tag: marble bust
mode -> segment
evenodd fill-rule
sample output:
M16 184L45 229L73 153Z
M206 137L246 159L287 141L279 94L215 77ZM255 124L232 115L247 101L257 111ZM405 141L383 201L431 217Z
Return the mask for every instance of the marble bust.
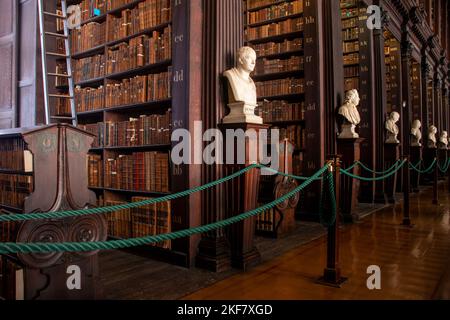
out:
M448 145L449 141L448 137L448 133L447 131L443 131L441 134L439 141L439 148L444 150L448 149Z
M398 122L400 118L400 114L399 113L394 111L389 116L385 124L387 132L387 136L386 143L389 144L396 144L400 143L400 142L397 137L399 133L399 129L396 123Z
M437 138L436 140L437 128L433 125L431 125L428 131L428 142L427 144L428 148L436 148L437 146Z
M420 121L421 120L416 120L412 123L411 134L411 146L414 147L420 147L423 145L421 144L422 134L421 129L422 125Z
M360 115L357 107L360 101L359 95L357 90L353 89L346 92L346 95L344 103L340 108L338 112L343 118L343 122L341 128L341 132L338 137L340 139L350 139L359 138L359 135L355 131L356 127L361 121Z
M255 70L257 56L255 51L250 47L241 47L238 52L237 67L231 69L224 72L224 76L228 81L228 106L230 109L230 114L223 119L223 123L253 123L262 124L263 122L262 118L255 115L254 111L257 106L257 93L256 86L250 75Z

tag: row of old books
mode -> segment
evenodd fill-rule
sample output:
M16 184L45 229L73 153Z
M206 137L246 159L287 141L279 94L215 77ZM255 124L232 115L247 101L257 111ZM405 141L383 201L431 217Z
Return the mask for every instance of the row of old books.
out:
M346 29L342 31L342 39L345 41L353 40L357 40L359 36L359 28L357 27L354 28Z
M251 24L259 23L275 19L292 15L299 14L303 12L303 0L297 0L290 2L286 2L259 10L257 11L253 11L248 13L248 23Z
M116 9L117 9L130 3L135 1L137 0L107 0L107 10L110 11Z
M78 85L75 89L75 101L76 111L79 113L91 111L96 110L104 109L104 104L105 90L103 86L101 86L98 88L89 88L91 87L82 88Z
M358 5L359 0L341 0L340 5L341 9L342 8L354 7Z
M62 74L67 75L67 68L65 63L57 61L56 64L56 74ZM57 76L59 77L55 77L55 87L64 86L68 86L68 78L63 76Z
M289 71L297 71L304 70L304 60L303 56L294 56L287 59L258 59L256 65L255 71L255 75L259 75L270 74Z
M145 35L130 39L129 44L124 42L108 49L108 54L106 64L106 73L111 74L126 71L153 64L163 61L170 60L172 56L171 37L171 27L169 26L162 32L154 31L151 37Z
M25 198L31 194L33 190L33 177L28 175L6 174L0 174L0 206L2 205L16 208L20 209L23 208Z
M342 20L342 28L344 29L349 28L353 28L358 26L358 19L356 16L355 18L347 19Z
M257 95L260 97L276 96L280 95L299 94L304 93L304 79L300 78L287 78L285 79L281 79L262 82L256 82L257 91Z
M162 202L156 204L141 206L143 207L122 210L111 213L108 217L108 233L110 237L125 239L134 238L138 238L170 233L171 231L171 202ZM149 245L160 247L166 249L171 249L171 240L151 244ZM105 205L108 206L113 206L126 204L126 202L106 200ZM130 200L133 202L140 202L152 199L151 198L139 197L134 197Z
M53 114L60 116L67 116L71 114L71 107L70 100L68 99L57 97L59 98L54 98L55 102L55 113Z
M81 14L81 21L85 21L90 19L91 18L105 13L107 9L106 8L106 0L83 0L79 5L80 10Z
M96 55L78 60L73 60L72 62L73 68L74 82L77 83L97 78L105 77L105 63L106 63L104 55Z
M73 54L74 54L86 51L101 45L105 43L105 33L106 23L92 22L82 26L78 29L72 29L70 37L71 39L71 46Z
M156 115L142 116L138 118L132 118L128 121L116 122L105 122L105 128L104 140L103 142L106 147L139 146L159 145L170 144L171 140L171 113L169 109L164 115Z
M259 231L267 232L271 232L275 231L274 224L274 215L276 214L275 209L270 209L266 211L265 211L261 214L257 216L256 221L256 230ZM263 203L262 203L257 206L262 206L265 204Z
M88 183L89 187L99 187L99 188L103 187L103 164L102 155L90 154L88 156Z
M121 81L112 81L106 85L106 89L102 86L95 88L88 87L84 88L77 86L75 89L75 105L78 113L86 112L108 108L148 102L158 101L170 99L172 95L171 88L171 68L169 67L169 71L164 73L139 76L129 79L125 79ZM70 105L66 99L61 99L61 103L57 105L58 110L58 114L70 114Z
M151 74L123 80L107 84L106 89L106 95L105 104L107 108L112 107L133 104L170 99L172 95L171 90L171 78L172 70L170 66L167 72L156 74Z
M358 77L359 75L359 71L360 67L358 66L348 66L344 68L344 77L348 78L353 77Z
M119 40L136 34L142 31L167 23L171 22L171 7L170 0L148 0L139 3L136 8L123 10L120 17L116 17L112 15L109 15L107 20L108 26L108 30L107 41L109 42Z
M19 225L17 222L0 222L0 242L16 242L16 237ZM7 213L0 210L0 215L3 215Z
M28 172L32 171L32 156L30 152L26 150L26 145L23 139L8 139L0 141L0 171L9 171Z
M256 53L259 58L270 55L282 54L288 52L299 51L303 49L303 39L297 38L298 39L290 40L286 39L281 42L270 42L266 43L258 44L252 46Z
M95 137L93 142L92 147L95 148L103 147L104 127L104 123L102 122L98 122L100 123L86 124L79 124L78 127L79 128L90 133Z
M304 30L304 21L303 17L299 17L301 18L289 19L276 23L269 24L247 29L247 40L250 41L263 38L282 35L285 34L302 31Z
M303 149L305 145L306 137L306 132L302 126L294 125L290 125L292 126L288 126L285 128L278 128L279 130L280 140L287 139L288 139L294 144L296 149Z
M352 53L344 55L343 59L344 65L359 64L359 53Z
M170 109L164 114L142 115L138 118L132 118L128 121L99 123L79 125L79 128L93 134L95 138L93 145L94 148L103 147L116 147L139 146L144 146L170 144L171 124L171 111Z
M349 8L341 8L341 17L344 19L358 17L359 9L355 7L351 7Z
M155 192L169 193L169 154L164 152L139 152L128 155L120 155L116 158L110 158L105 161L105 169L104 184L106 188L130 191Z
M344 42L343 45L343 53L345 54L351 52L359 51L359 41L355 41L351 42Z
M281 2L277 0L248 0L246 1L247 5L247 9L249 10L253 10L256 9L260 7L268 6L275 3L276 2ZM290 0L286 0L287 3Z
M284 101L274 100L276 101L264 101L262 105L257 109L258 114L263 118L265 123L278 122L283 121L304 120L305 113L305 109L304 102L298 103L291 103Z

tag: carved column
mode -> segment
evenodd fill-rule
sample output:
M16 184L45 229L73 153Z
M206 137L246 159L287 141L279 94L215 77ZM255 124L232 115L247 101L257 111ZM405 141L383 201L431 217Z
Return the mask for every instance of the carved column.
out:
M376 171L384 171L384 160L385 156L384 151L385 127L386 103L387 103L385 78L386 74L385 67L384 43L385 41L383 31L384 27L388 24L389 18L386 12L383 12L383 25L381 29L375 29L373 33L374 37L374 48L375 92L375 104L376 138ZM377 203L386 203L385 192L384 194L385 184L384 179L375 183L375 196L374 201Z
M202 103L203 129L216 128L226 112L224 82L221 74L226 70L234 66L235 54L242 45L244 32L242 10L242 0L213 1L203 0L204 19L203 24L204 31L203 72L204 76L203 85ZM221 272L230 268L230 248L223 229L219 229L202 235L196 260L196 266L217 272ZM202 225L225 219L225 206L223 186L218 186L202 193ZM202 165L202 185L223 177L223 168L219 165Z
M412 44L409 38L409 27L404 26L403 30L401 47L402 67L402 94L403 122L402 140L403 150L402 148L403 153L402 158L409 161L410 157L410 139L412 106L411 91L411 81L410 74L411 70L412 48ZM407 163L403 168L402 172L403 184L403 196L404 200L403 204L404 216L403 225L411 225L409 212L410 200L410 171Z
M429 76L430 72L430 67L427 61L426 60L426 53L422 53L425 55L422 57L421 70L421 79L422 101L422 131L425 138L425 135L428 131L428 129L431 124L429 124L429 115L430 109L429 111L430 106L428 104L428 98L427 100L428 94L428 88L427 90Z
M433 113L433 117L435 126L438 128L438 136L440 136L440 134L444 129L442 125L441 103L439 95L440 95L441 83L441 79L439 78L439 74L437 70L436 69L435 76L433 82L433 92L434 96Z

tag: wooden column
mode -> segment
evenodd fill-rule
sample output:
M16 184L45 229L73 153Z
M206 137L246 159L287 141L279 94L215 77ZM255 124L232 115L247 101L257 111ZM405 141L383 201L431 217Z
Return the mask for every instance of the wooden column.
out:
M203 88L202 99L202 110L203 130L217 127L221 120L226 115L225 92L224 85L226 84L222 76L223 72L235 65L235 57L238 50L244 43L243 39L244 33L242 10L242 0L213 1L203 0L204 17L203 26L204 35L203 39L204 47L202 56L203 62L202 66L204 78L202 84ZM222 228L208 233L203 234L198 249L196 264L199 267L218 272L229 269L231 265L229 243ZM225 219L226 204L224 200L224 186L219 186L202 192L202 224L211 223ZM202 185L223 177L223 168L219 165L202 165Z
M325 154L336 154L336 132L338 131L336 119L336 110L342 105L344 98L344 87L342 79L344 78L341 31L340 24L341 26L340 1L324 1L322 10L323 14L323 48L324 70L324 83L325 87L324 102L324 108L325 114L324 118L325 140Z
M430 70L430 66L426 60L426 51L424 50L422 59L421 68L421 74L422 108L422 131L425 143L426 134L430 125L429 120L429 115L430 111L429 108L431 107L428 103L428 83Z
M411 80L410 75L411 71L412 45L409 38L409 28L405 25L403 29L401 48L402 64L402 99L403 117L402 121L403 133L402 141L403 147L403 153L402 158L410 160L410 139L412 106L411 91ZM408 226L411 225L409 210L410 210L410 172L408 164L405 164L403 168L403 198L404 202L403 205L404 215L403 224Z
M359 34L360 69L359 74L360 79L359 84L360 88L359 92L361 101L360 100L359 110L361 117L361 122L358 130L360 137L364 139L361 144L361 161L370 168L375 168L376 135L375 131L376 125L376 114L374 104L374 97L373 95L375 86L373 64L373 31L367 28L367 19L370 17L366 14L362 14L370 1L361 1L359 20L359 25L360 29ZM365 203L373 203L375 188L375 183L371 181L360 181L360 190L358 196L359 201Z
M260 169L253 169L242 175L227 183L224 188L225 212L226 218L233 217L256 208L259 189ZM244 271L260 262L261 256L254 243L256 216L233 225L227 228L227 236L230 242L231 254L231 265ZM241 170L250 165L251 152L259 152L259 145L255 145L252 149L252 143L258 143L260 129L269 129L269 125L265 125L242 123L244 124L220 124L224 137L226 137L226 130L242 130L246 132L254 131L258 137L255 142L246 137L245 150L237 149L238 142L234 141L235 155L233 163L224 165L224 174L227 176ZM237 160L241 152L245 152L245 164L239 164Z
M374 97L376 106L375 111L376 149L376 170L380 172L385 170L385 152L384 148L385 132L386 98L386 82L385 84L386 70L384 48L384 40L383 30L388 20L387 13L383 12L383 25L381 29L376 29L373 31L374 41L374 66L375 88L375 93ZM384 179L379 181L375 182L375 193L374 202L379 203L386 203L385 190L385 183ZM378 6L380 1L377 1Z
M341 211L345 222L355 222L359 220L359 217L356 211L357 198L360 190L360 181L344 175L340 180L340 197ZM342 164L343 168L348 168L361 159L361 145L364 139L361 138L357 139L338 139L338 152L341 156ZM357 166L350 172L355 175L360 175L361 171L359 166Z

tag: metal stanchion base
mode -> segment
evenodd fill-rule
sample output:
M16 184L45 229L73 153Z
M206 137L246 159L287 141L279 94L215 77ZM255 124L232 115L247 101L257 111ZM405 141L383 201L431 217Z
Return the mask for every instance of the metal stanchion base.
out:
M324 270L324 276L318 279L316 282L318 284L331 287L340 288L341 288L341 285L345 283L348 279L349 278L340 276L340 269L328 269L328 268Z
M402 223L401 225L405 227L412 228L416 225L412 224L410 219L409 218L405 218Z

